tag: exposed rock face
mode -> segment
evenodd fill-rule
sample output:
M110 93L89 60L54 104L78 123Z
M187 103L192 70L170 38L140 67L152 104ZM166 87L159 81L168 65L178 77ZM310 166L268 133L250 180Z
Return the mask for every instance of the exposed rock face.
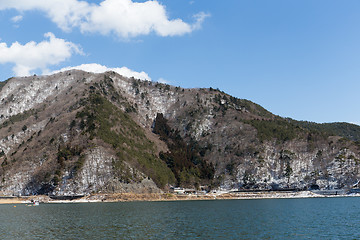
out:
M142 179L140 182L126 183L117 177L114 177L112 160L117 157L113 155L110 155L108 151L101 147L96 147L98 148L91 149L87 152L85 162L79 174L74 179L68 171L63 178L63 182L60 186L60 189L56 189L60 195L80 195L85 193L102 191L107 192L114 192L119 193L128 192L139 193L146 192L155 193L160 191L154 182L130 166L126 166L132 176Z
M73 70L48 76L9 79L0 91L0 161L1 193L8 195L54 194L59 195L74 195L96 192L159 192L170 184L199 185L203 184L230 189L262 189L295 188L300 189L317 188L326 189L354 187L360 179L359 170L359 145L352 141L320 131L313 131L296 122L276 116L250 101L237 99L217 90L209 89L185 89L162 84L125 78L113 72L96 74ZM183 156L191 156L188 164L184 165L186 169L177 169L172 159L182 155L160 154L174 149L171 143L180 138L189 145ZM151 131L159 112L168 120L169 140L165 141ZM214 165L215 175L202 176L201 170Z

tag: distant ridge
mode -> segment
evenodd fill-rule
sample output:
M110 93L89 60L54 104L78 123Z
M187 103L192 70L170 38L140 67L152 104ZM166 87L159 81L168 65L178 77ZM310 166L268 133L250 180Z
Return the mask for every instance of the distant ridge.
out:
M296 124L300 126L310 130L314 130L328 133L330 135L338 135L353 141L359 141L360 139L360 126L359 126L355 124L343 122L325 123L319 123L304 121L295 121Z

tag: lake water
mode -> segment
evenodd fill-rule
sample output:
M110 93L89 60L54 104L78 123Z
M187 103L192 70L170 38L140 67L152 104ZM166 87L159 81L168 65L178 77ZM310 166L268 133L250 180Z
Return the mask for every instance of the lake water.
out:
M360 198L354 197L348 198L283 199L239 200L189 201L165 202L93 203L55 204L42 204L30 207L24 204L10 205L0 205L0 239L360 239Z

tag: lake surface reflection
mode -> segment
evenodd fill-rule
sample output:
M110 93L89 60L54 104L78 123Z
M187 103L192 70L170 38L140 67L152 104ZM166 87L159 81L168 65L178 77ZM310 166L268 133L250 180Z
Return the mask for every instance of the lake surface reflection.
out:
M0 233L1 239L360 239L359 227L360 223L360 198L350 197L348 198L279 199L247 200L182 201L172 202L138 202L116 203L85 203L63 204L41 204L35 207L29 207L24 204L12 205L0 205Z

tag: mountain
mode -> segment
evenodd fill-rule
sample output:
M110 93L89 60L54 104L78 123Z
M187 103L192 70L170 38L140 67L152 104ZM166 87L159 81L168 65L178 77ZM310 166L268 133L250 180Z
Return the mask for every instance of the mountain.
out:
M320 124L312 122L302 121L294 121L294 124L296 124L300 126L309 130L316 131L325 132L331 135L336 135L344 137L353 141L360 141L360 126L354 124L342 122L328 123L324 123Z
M186 89L163 84L123 77L114 72L97 74L74 70L51 75L12 78L0 83L0 190L2 195L30 195L34 194L69 195L97 193L146 192L159 192L173 186L209 189L221 188L226 189L318 189L350 188L358 185L360 160L359 127L345 123L321 124L297 121L277 116L251 101L236 98L216 89Z

